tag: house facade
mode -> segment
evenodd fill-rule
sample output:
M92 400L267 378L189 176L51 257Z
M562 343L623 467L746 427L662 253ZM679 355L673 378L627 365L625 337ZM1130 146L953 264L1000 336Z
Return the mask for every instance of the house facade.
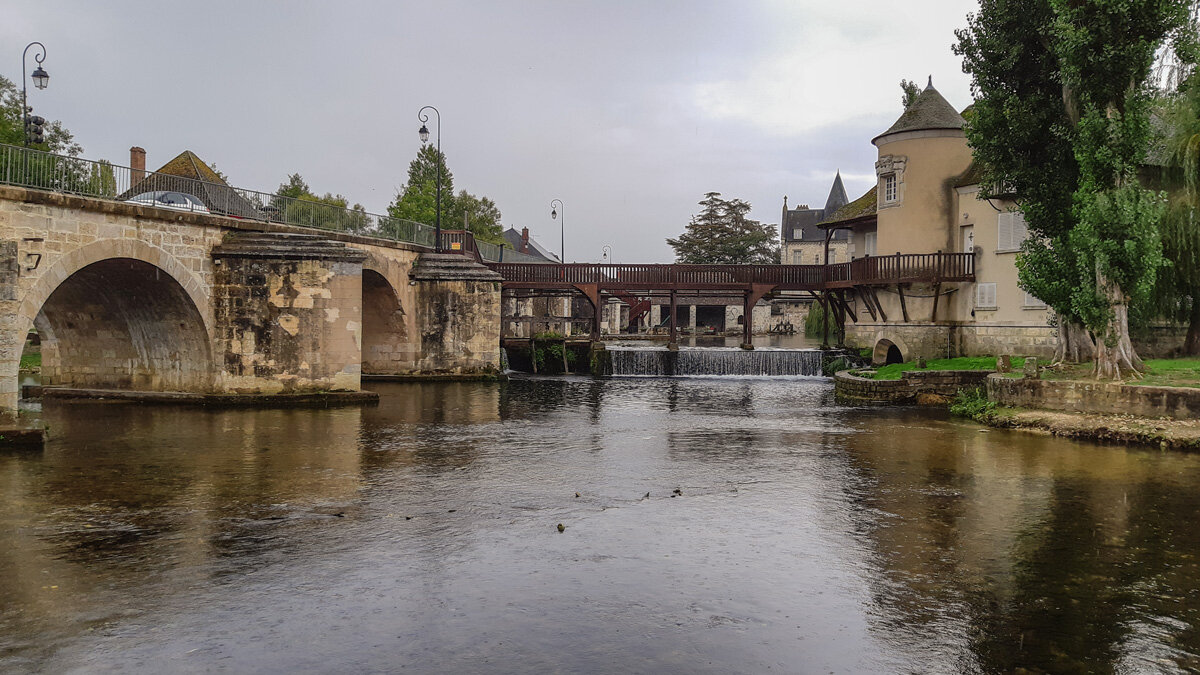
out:
M1057 340L1051 313L1043 302L1019 289L1015 257L1027 234L1023 216L1011 200L981 198L979 181L964 131L965 119L930 83L890 128L872 140L879 154L875 166L876 184L870 191L832 214L820 228L845 233L856 256L950 252L975 252L975 283L915 283L880 286L856 295L850 305L854 317L845 324L847 346L874 348L876 362L942 357L1002 354L1052 356Z
M784 197L780 228L781 248L781 264L823 264L825 253L825 232L817 226L848 203L847 195L839 171L836 175L824 207L817 209L809 208L807 204L802 204L793 209L788 209L788 197ZM849 261L851 253L848 233L838 229L829 243L829 263Z

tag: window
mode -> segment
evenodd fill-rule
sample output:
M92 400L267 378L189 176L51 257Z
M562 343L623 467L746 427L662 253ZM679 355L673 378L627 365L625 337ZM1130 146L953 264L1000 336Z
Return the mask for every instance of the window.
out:
M1012 211L999 214L997 225L998 238L997 245L997 251L1002 252L1019 250L1023 241L1028 237L1028 232L1024 217L1019 211Z
M821 256L819 253L814 255L814 261L813 259L814 264L821 264Z
M877 232L867 232L864 236L864 254L868 256L876 255L877 236Z
M886 203L891 203L897 201L897 181L896 174L892 173L883 176L883 201Z
M976 294L975 303L976 309L996 309L997 305L997 297L996 299L997 285L994 281L985 283L978 283L976 286Z
M1024 306L1031 309L1041 309L1046 307L1045 303L1030 293L1026 292Z
M803 237L803 233L802 228L793 228L792 235L792 240L801 240Z
M973 226L967 226L962 228L961 232L962 238L962 251L965 252L970 253L974 252L974 239Z
M792 263L797 265L802 264L802 255L803 255L801 251L794 251L792 254Z
M834 249L829 251L829 255L828 262L830 264L837 264L838 251Z

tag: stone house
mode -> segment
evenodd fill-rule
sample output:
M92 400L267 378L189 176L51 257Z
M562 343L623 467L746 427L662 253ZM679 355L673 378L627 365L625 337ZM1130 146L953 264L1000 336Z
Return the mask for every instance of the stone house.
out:
M811 209L805 203L789 210L786 195L784 198L780 229L781 247L781 264L824 264L826 232L817 226L849 202L839 171L835 178L824 207L819 209ZM851 254L849 233L838 229L830 240L829 263L846 262Z
M876 287L865 295L857 293L851 305L856 321L846 321L846 342L849 346L874 348L876 361L908 360L913 358L1004 354L1052 356L1057 341L1047 306L1018 287L1015 257L1027 234L1023 216L1012 200L980 198L979 178L965 137L963 116L932 86L932 81L892 126L871 141L877 148L876 185L865 194L830 215L820 226L829 232L847 232L853 257L948 252L975 252L975 283L909 284Z

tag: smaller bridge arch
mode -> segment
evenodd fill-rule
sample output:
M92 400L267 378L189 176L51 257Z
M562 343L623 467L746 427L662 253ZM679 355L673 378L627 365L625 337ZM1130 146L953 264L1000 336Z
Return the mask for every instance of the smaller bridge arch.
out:
M876 335L872 356L872 364L878 366L906 362L911 355L911 351L906 343L892 331L883 331Z

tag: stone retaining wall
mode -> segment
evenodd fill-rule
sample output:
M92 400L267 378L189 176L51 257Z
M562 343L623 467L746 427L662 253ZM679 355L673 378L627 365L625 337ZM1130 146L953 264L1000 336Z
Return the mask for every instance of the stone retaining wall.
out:
M840 371L835 376L835 394L840 398L854 402L898 404L912 402L919 394L931 394L950 397L965 389L982 386L993 371L969 370L920 370L904 372L900 380L882 380L865 378L854 375L849 371Z
M1137 386L1091 381L1063 381L1017 378L995 375L987 378L988 399L1001 405L1049 410L1101 414L1124 414L1154 418L1195 419L1200 417L1200 389L1175 387Z

